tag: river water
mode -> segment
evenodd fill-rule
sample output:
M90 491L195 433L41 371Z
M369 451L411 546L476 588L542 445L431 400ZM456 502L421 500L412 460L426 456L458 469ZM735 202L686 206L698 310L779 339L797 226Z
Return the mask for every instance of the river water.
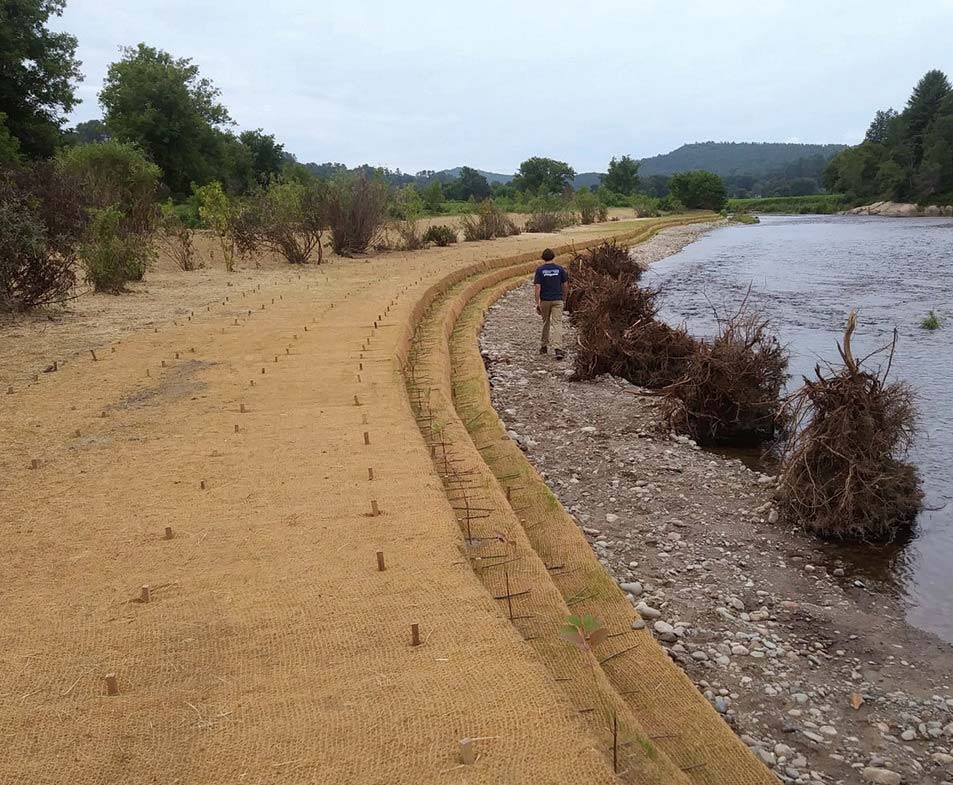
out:
M710 334L714 327L713 307L724 313L736 309L751 286L750 302L770 317L779 336L791 351L791 386L799 383L802 374L810 374L817 362L838 361L836 345L850 310L858 309L858 327L853 340L855 357L889 344L896 326L900 339L890 376L908 381L915 390L920 414L919 433L909 458L920 468L926 500L910 539L884 546L822 544L831 559L849 563L852 576L873 579L900 595L908 606L907 621L953 642L953 219L899 219L853 216L767 216L759 225L727 227L713 232L653 268L646 281L663 284L662 317L673 323L685 321L693 335ZM944 323L940 330L926 331L919 322L933 309Z

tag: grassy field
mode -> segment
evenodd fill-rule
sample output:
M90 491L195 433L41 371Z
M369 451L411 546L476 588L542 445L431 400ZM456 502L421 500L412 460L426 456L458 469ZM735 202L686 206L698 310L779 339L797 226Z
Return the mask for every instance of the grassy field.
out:
M843 195L835 194L820 194L807 196L740 199L729 199L728 208L729 212L796 214L832 214L848 209L851 205Z

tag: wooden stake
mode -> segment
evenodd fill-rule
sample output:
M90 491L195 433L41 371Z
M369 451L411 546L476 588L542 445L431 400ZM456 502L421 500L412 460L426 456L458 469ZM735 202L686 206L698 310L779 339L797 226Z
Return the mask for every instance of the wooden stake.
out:
M92 356L94 362L98 361L98 357L93 349L89 350Z
M7 394L13 394L14 392L14 387L11 385L9 385L7 390Z
M237 433L239 432L239 425L236 423L234 426L234 432Z
M170 540L174 538L174 534L172 526L166 526L164 531L164 535L166 540Z
M105 676L105 682L107 695L111 696L115 696L119 694L119 691L117 677L115 673L110 673Z
M376 517L380 515L380 511L376 500L371 500L371 506L372 516Z
M373 468L368 467L368 480L373 482L374 478L374 473Z
M385 567L384 554L381 550L376 553L378 570L381 571L385 571Z
M206 486L206 482L203 480L201 481L200 482L200 489L205 490Z
M476 761L476 752L474 746L474 740L467 738L465 738L459 741L459 751L461 764L466 765L473 765Z
M180 354L179 352L175 352L175 359L180 359Z
M35 470L39 468L40 464L39 460L37 459L32 459L31 462L31 469Z
M79 438L81 437L81 433L79 429L76 429L74 432L74 436L75 438Z
M245 413L246 411L245 405L243 404L244 403L240 404L240 413Z
M146 376L149 377L151 376L150 370L148 368L146 371Z
M141 588L140 597L140 601L144 603L149 603L151 600L151 589L149 585L143 585Z
M419 628L418 624L415 623L411 625L411 645L415 647L420 645Z
M365 431L363 435L365 445L369 445L370 441L369 432Z

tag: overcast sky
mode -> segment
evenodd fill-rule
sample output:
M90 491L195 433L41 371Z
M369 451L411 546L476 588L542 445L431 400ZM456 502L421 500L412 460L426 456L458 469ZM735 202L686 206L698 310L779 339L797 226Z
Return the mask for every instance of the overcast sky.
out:
M77 35L85 77L74 121L101 116L97 98L108 64L117 58L119 47L143 42L192 59L219 88L238 129L264 128L302 161L379 164L411 172L462 165L509 173L530 155L547 155L569 162L578 171L603 170L611 155L652 156L693 140L859 142L876 108L902 107L914 83L930 67L953 74L953 0L825 0L743 0L708 2L697 0L484 0L480 2L361 0L68 0L66 14L53 24Z

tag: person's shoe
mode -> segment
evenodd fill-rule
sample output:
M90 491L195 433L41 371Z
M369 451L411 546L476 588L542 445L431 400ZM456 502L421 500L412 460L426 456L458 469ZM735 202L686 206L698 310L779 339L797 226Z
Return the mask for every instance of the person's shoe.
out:
M544 355L548 353L548 349L547 346L541 346L539 352L540 355Z
M556 349L555 352L555 359L557 360L561 360L565 358L564 352L560 349Z

